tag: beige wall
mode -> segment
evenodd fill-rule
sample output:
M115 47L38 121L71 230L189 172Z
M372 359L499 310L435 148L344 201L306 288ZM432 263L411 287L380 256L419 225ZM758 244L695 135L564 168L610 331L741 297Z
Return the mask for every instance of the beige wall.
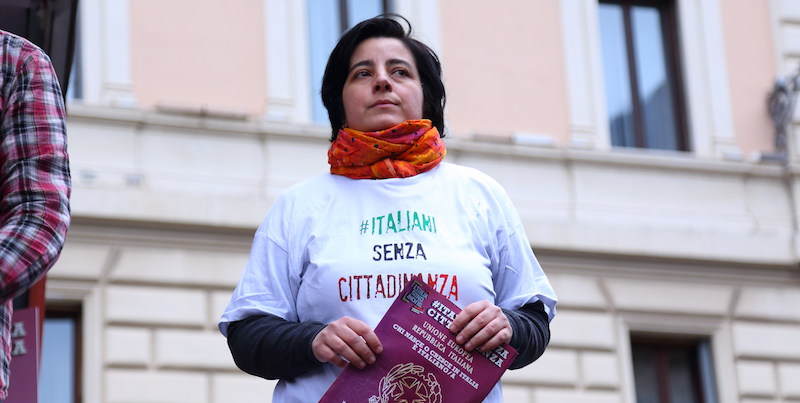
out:
M444 72L448 93L447 122L456 135L467 133L507 135L517 132L535 133L551 136L559 143L566 143L568 125L564 59L562 49L559 3L551 0L512 0L489 3L477 0L441 0L441 23Z
M766 97L769 92L776 77L770 9L769 1L733 0L720 1L722 9L726 57L730 90L733 121L737 141L744 156L757 151L766 152L774 151L773 134L774 130L767 111Z
M140 106L147 108L159 106L197 109L201 108L229 112L261 115L264 111L266 88L262 0L240 0L229 2L219 2L211 0L137 0L130 2L132 70L135 95Z

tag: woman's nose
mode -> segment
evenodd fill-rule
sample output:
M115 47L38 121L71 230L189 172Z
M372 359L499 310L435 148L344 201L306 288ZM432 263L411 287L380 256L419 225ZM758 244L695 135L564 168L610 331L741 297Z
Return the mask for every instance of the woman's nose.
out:
M384 74L382 74L377 77L376 76L376 81L374 87L374 91L378 92L381 91L391 91L392 89L391 84L387 78Z

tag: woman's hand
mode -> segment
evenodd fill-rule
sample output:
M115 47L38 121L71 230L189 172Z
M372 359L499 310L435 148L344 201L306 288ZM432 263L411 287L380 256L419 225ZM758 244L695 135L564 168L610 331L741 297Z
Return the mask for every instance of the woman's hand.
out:
M510 341L513 333L510 323L501 308L486 300L470 303L458 314L448 330L456 334L456 342L464 347L468 352L476 348L482 352L490 351L504 343Z
M374 331L362 321L345 316L330 323L316 335L312 342L312 350L317 360L321 362L329 362L339 367L343 367L349 362L358 368L363 368L367 365L375 362L375 355L382 353L383 347Z

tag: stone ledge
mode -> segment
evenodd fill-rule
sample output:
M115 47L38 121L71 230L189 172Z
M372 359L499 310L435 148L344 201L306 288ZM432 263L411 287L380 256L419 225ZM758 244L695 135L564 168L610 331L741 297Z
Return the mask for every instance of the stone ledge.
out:
M144 371L125 369L108 369L105 374L105 402L110 403L129 403L134 396L137 403L205 403L209 402L208 390L209 378L207 374L175 371Z

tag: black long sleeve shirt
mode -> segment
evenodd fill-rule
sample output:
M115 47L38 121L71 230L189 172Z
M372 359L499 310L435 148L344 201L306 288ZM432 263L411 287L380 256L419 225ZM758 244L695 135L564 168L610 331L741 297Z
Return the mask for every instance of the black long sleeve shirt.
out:
M229 324L227 340L234 360L238 367L247 373L268 379L293 379L323 364L314 357L311 345L314 338L327 325L317 322L291 322L277 316L266 314L243 319ZM511 365L511 369L521 368L536 360L544 351L550 341L550 333L548 316L541 300L514 310L503 310L510 323L513 333L510 345L518 351L519 355Z

